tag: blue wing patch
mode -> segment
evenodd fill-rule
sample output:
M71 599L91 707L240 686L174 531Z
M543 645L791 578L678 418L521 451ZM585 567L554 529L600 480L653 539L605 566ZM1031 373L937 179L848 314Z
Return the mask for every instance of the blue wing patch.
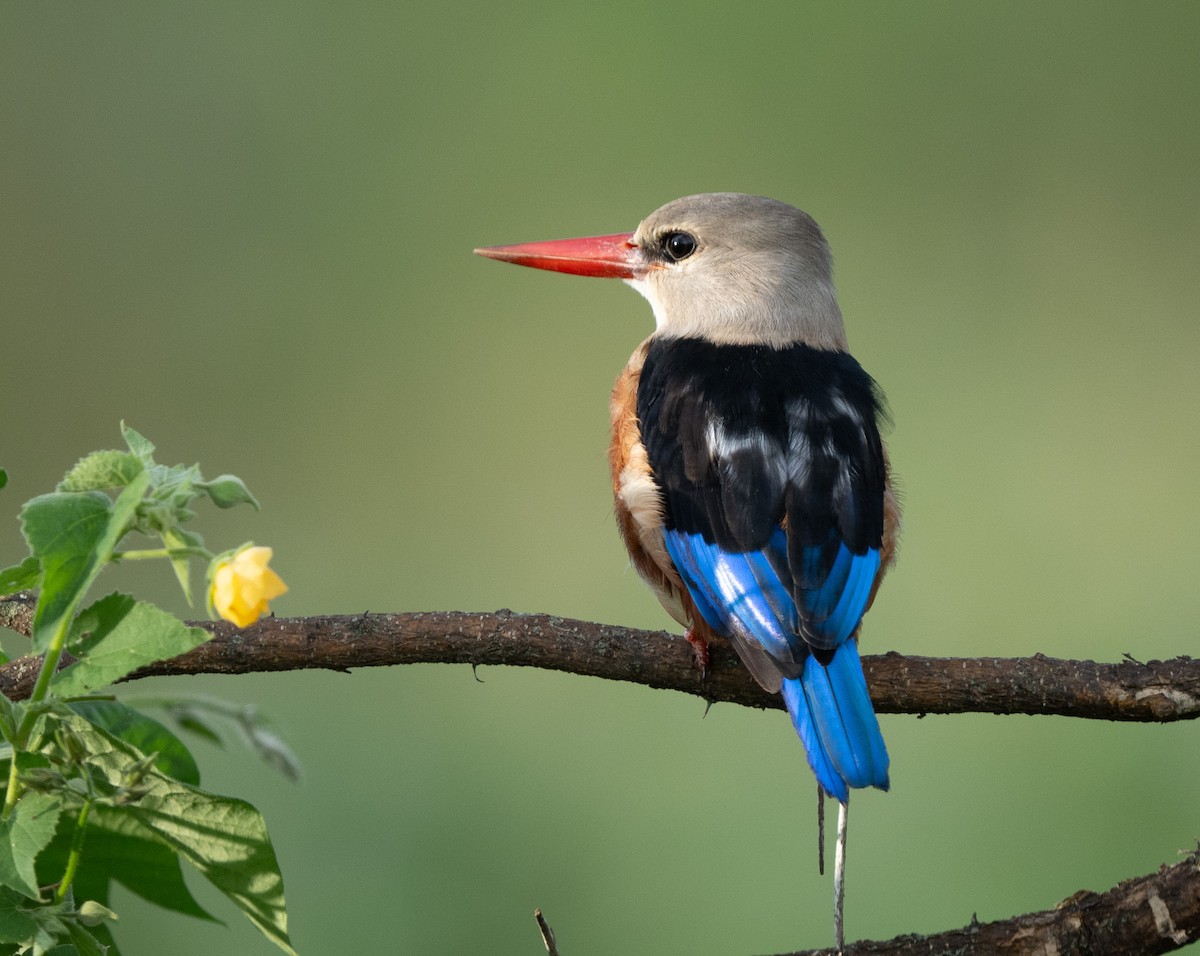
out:
M778 576L771 567L767 551L732 553L724 551L700 535L671 530L663 533L667 550L706 622L721 634L736 631L750 638L778 662L802 662L804 657L796 658L798 640L795 628L797 617L796 605ZM767 548L773 548L777 540L785 538L781 529Z

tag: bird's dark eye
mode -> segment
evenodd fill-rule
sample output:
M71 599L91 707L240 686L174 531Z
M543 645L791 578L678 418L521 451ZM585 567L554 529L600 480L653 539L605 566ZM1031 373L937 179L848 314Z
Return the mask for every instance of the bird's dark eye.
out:
M698 243L693 235L685 232L670 232L663 236L661 246L664 255L669 261L677 262L687 258L694 253Z

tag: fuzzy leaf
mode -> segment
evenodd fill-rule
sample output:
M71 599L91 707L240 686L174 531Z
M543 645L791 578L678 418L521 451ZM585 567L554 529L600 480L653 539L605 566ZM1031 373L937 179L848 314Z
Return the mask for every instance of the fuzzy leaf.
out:
M43 651L48 631L56 625L90 583L98 569L98 551L107 531L111 515L111 504L108 497L98 492L84 493L56 493L36 497L26 504L21 515L23 531L33 553L43 567L43 586L34 621L35 649Z
M144 470L139 458L129 452L114 450L102 450L91 453L79 461L66 475L59 484L57 490L61 492L76 492L125 487Z
M151 768L140 778L138 797L111 809L139 825L144 836L163 843L186 860L227 897L282 951L296 956L289 942L282 879L274 851L261 814L246 801L211 794L174 780ZM88 744L92 765L103 769L111 783L119 784L132 765L145 759L139 750L74 716L57 718Z
M177 656L208 640L210 636L204 629L187 627L175 617L149 603L137 601L128 595L113 593L101 599L80 613L73 622L67 646L80 659L54 675L51 686L59 696L77 695L109 685L142 666L160 660Z
M78 701L69 705L71 709L92 724L147 754L156 753L155 767L164 774L191 785L200 785L200 773L194 757L183 742L162 723L119 701Z
M155 448L154 444L132 428L121 422L122 434L130 451L142 461L145 467L149 467L154 464L153 455Z
M42 590L34 617L33 638L34 651L45 651L53 634L78 603L126 531L149 483L149 476L143 471L121 493L114 504L100 492L62 492L39 496L26 504L21 515L22 529L33 555L40 559L42 568Z

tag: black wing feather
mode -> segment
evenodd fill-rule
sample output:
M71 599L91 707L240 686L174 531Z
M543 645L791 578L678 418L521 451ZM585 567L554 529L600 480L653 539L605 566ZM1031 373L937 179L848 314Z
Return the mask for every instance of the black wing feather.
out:
M813 649L826 649L805 624L806 595L817 591L827 578L843 543L856 556L881 547L886 469L878 423L886 417L881 397L872 379L849 354L797 345L782 349L744 345L720 345L696 339L656 339L648 349L636 397L641 436L663 495L666 530L698 535L731 554L765 550L777 574L794 597L801 614L801 634ZM787 563L768 544L781 526L787 530Z

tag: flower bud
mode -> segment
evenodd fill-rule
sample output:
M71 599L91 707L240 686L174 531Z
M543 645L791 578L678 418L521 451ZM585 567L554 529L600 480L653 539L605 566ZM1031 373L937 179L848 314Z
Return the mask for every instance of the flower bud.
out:
M236 476L227 474L204 483L202 486L214 504L223 509L231 508L244 503L252 505L257 511L260 507L258 501L250 492L242 480Z

